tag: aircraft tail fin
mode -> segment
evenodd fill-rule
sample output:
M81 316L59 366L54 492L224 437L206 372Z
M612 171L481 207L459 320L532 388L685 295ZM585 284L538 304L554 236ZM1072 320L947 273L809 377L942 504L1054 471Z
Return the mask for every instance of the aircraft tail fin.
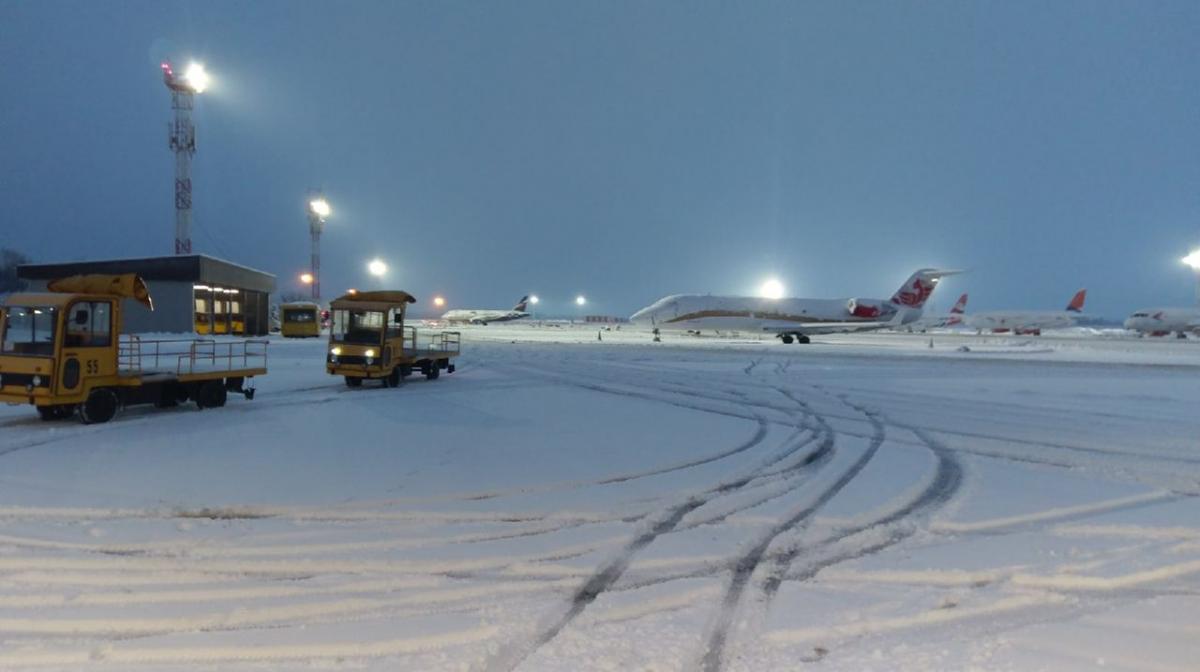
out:
M934 289L941 278L947 276L961 273L964 271L926 268L913 273L891 298L893 304L915 308L922 308L932 294Z
M529 298L527 295L522 297L518 303L514 306L513 311L520 312L526 312Z
M959 298L950 311L951 314L960 315L965 314L965 309L968 299L968 294L964 293Z
M1086 289L1080 289L1073 297L1067 306L1065 310L1072 312L1081 313L1083 309L1086 297Z

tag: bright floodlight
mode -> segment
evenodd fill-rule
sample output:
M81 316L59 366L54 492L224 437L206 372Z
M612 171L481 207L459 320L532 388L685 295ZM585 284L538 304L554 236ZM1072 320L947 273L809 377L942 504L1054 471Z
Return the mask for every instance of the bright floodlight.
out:
M540 300L538 296L534 295L531 295L528 300L529 302L530 303L534 305L538 304Z
M771 299L778 299L783 298L785 291L783 284L777 279L772 278L765 281L759 289L759 293L761 297Z
M196 62L191 62L186 69L183 78L194 92L199 93L203 92L208 86L210 82L210 78L203 65Z
M1190 266L1195 270L1200 271L1200 248L1191 252L1188 256L1183 258L1182 262Z
M314 280L314 276L310 273L306 272L300 275L299 278L302 283L306 285L312 284Z
M433 299L434 306L441 307L445 305L445 300L442 296L438 296Z
M313 213L322 218L330 216L331 209L326 199L321 198L310 201L310 208Z
M586 305L587 299L581 295L576 297L575 302L577 306L582 306Z
M368 264L368 269L369 273L375 276L380 277L386 274L387 270L387 266L381 259L373 259Z

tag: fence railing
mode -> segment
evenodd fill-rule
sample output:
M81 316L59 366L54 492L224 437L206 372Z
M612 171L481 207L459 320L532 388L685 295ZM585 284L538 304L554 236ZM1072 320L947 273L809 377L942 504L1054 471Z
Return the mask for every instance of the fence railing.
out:
M431 332L420 332L414 327L405 325L403 335L403 346L406 352L420 353L425 352L434 352L458 355L461 350L461 333L457 331Z
M118 366L123 373L174 372L177 376L203 372L218 372L248 369L267 368L267 347L270 341L259 339L232 341L218 341L211 339L179 339L143 340L135 335L126 335L121 337L118 348Z

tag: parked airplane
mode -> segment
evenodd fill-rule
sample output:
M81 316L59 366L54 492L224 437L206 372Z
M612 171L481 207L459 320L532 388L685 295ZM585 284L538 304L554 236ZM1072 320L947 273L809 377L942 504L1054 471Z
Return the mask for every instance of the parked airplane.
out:
M776 299L742 296L684 295L667 296L634 314L630 320L635 324L652 327L657 334L659 329L767 332L773 333L785 343L808 343L812 334L852 332L897 327L920 319L923 307L942 277L962 272L954 270L921 269L908 278L890 299L816 299L788 298Z
M910 333L917 331L924 332L929 329L952 327L962 325L968 294L964 293L959 298L951 309L948 314L923 316L919 319L905 326L906 331Z
M1004 333L1011 332L1018 335L1040 335L1043 329L1065 328L1074 324L1077 317L1081 315L1086 297L1086 289L1081 289L1073 297L1063 311L998 311L984 312L967 315L964 321L967 326L982 332Z
M1136 311L1124 323L1124 328L1155 336L1164 336L1170 333L1175 332L1179 338L1185 338L1188 332L1200 334L1200 308L1153 308Z
M451 310L442 315L441 319L453 323L464 323L486 325L492 322L502 322L523 319L530 315L526 311L529 297L525 296L510 310L482 309L461 309Z

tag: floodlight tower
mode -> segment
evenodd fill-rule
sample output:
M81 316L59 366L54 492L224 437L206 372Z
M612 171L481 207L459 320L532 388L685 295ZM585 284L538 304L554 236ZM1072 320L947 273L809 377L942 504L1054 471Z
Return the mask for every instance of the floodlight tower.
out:
M327 218L331 212L329 204L318 192L314 193L308 204L308 212L311 240L311 278L312 299L319 302L320 296L320 277L319 273L320 265L319 241Z
M191 221L192 189L190 174L191 159L195 152L195 130L191 120L191 112L194 106L194 95L201 92L207 87L209 78L201 64L191 62L182 75L177 75L169 62L163 62L161 66L164 82L171 93L174 120L168 125L169 135L169 147L176 155L175 194L176 224L175 229L175 255L191 254L190 225Z
M1196 302L1200 306L1200 248L1192 251L1189 255L1180 261L1192 268L1196 275Z

